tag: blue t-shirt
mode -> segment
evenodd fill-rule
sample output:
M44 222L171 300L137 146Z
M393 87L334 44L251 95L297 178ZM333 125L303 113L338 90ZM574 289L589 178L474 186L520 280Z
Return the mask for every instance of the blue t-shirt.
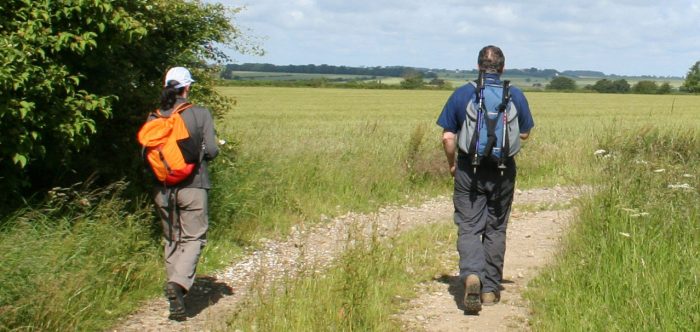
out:
M442 111L437 120L437 124L445 130L456 134L461 128L463 123L466 119L466 110L467 104L475 93L475 86L472 84L466 84L455 90L446 103ZM531 114L527 100L522 91L514 86L510 86L511 99L518 112L518 118L520 133L528 133L534 126L534 121ZM499 75L495 74L485 74L484 78L485 82L500 85L502 84Z

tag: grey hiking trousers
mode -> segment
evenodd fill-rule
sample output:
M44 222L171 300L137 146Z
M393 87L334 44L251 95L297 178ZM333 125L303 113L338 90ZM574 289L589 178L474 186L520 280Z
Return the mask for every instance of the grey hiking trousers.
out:
M453 199L455 211L454 221L458 228L457 248L459 255L460 278L464 281L468 275L475 274L479 276L482 284L482 292L494 292L498 293L502 278L506 245L506 231L513 198L516 174L515 162L512 158L506 163L507 167L502 174L495 164L484 162L476 168L476 173L467 156L461 155L458 158L454 181L455 186Z
M156 190L155 201L162 225L164 240L164 255L168 282L174 282L180 285L188 292L194 282L196 269L201 251L206 244L206 235L208 228L207 190L200 188L160 188Z

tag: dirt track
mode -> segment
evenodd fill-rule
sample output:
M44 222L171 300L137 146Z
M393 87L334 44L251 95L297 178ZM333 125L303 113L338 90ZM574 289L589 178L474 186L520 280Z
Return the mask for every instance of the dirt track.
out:
M260 250L252 252L217 275L199 277L187 301L188 319L184 322L168 321L167 302L163 299L151 300L135 313L125 318L110 331L205 331L225 329L226 319L236 312L252 286L274 284L286 274L292 274L303 266L325 267L342 252L347 244L348 232L357 227L368 233L372 227L376 227L380 236L392 236L416 226L439 222L452 222L452 203L450 197L437 197L418 206L387 207L373 214L360 214L352 213L330 220L308 229L296 227L289 238L281 241L263 240ZM508 246L504 276L506 280L501 304L485 308L479 316L465 316L459 300L463 292L454 275L440 276L430 283L417 286L423 289L422 295L410 302L408 311L398 315L407 330L449 331L454 330L527 330L527 308L519 294L540 267L546 263L556 249L558 240L572 213L568 210L553 211L548 209L564 206L579 193L577 189L556 187L554 188L517 191L508 233ZM456 253L446 253L444 259L453 261L456 269ZM522 212L522 206L542 212Z
M441 276L430 282L420 285L420 296L409 303L408 310L399 315L405 330L416 331L529 331L529 318L527 302L522 298L522 291L527 288L527 283L536 275L537 270L549 262L557 248L558 241L572 216L571 210L545 211L530 213L521 213L516 210L512 216L508 231L507 248L504 271L504 289L501 293L501 302L493 306L484 306L478 316L464 314L462 303L464 288L459 282L457 273ZM443 258L456 264L458 257L456 250Z

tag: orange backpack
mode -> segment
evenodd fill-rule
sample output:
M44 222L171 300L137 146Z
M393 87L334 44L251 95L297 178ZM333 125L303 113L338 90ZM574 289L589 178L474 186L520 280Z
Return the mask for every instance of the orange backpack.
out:
M174 185L186 179L193 171L199 159L201 151L201 144L197 144L191 136L181 115L182 112L192 107L192 103L182 103L177 106L169 116L163 116L159 109L153 113L157 118L145 123L139 131L137 137L145 152L145 158L150 165L157 179L167 185Z

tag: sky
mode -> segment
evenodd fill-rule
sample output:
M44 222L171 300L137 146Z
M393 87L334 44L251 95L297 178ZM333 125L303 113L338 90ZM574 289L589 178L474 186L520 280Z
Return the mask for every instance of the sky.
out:
M541 1L398 0L208 0L233 7L246 7L233 17L233 22L266 51L264 56L244 55L229 51L235 63L255 62L282 65L323 64L353 66L406 66L439 69L475 69L478 50L489 44L499 46L506 56L506 68L531 68L565 70L591 70L620 75L685 76L692 65L700 59L700 2L692 0L651 1L643 0L604 1L600 0Z

